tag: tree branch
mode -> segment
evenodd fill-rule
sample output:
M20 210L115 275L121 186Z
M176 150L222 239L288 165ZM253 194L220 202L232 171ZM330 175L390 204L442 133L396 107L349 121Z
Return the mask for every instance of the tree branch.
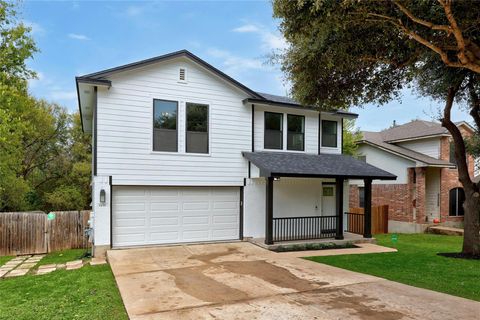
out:
M452 31L451 28L447 25L437 25L427 21L419 18L413 15L413 13L406 8L397 1L394 1L394 4L411 20L416 23L424 26L430 29L435 30L441 30L447 32L449 35Z

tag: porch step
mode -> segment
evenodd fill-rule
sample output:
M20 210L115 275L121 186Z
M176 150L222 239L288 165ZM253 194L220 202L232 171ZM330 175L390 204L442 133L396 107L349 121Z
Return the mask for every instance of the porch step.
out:
M267 245L264 238L251 238L245 239L254 244L268 250L278 252L294 251L298 251L338 249L344 247L348 248L351 244L352 245L364 243L371 243L375 244L376 242L375 238L363 238L362 236L354 234L347 234L346 232L344 240L338 240L330 238L328 239L301 240L297 241L287 241L277 242L271 245Z
M427 233L445 235L452 235L463 236L464 232L464 230L459 228L448 227L442 226L431 226L427 228Z

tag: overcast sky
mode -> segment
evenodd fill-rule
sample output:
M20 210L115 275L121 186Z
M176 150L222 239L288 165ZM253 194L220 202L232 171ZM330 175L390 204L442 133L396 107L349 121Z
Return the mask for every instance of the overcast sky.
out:
M279 23L272 18L272 9L269 1L167 1L156 2L136 1L50 1L27 1L21 4L22 19L32 27L33 36L41 50L28 65L38 73L39 79L30 82L30 90L36 96L63 105L73 112L78 108L74 80L76 76L183 49L187 49L252 89L273 94L285 95L288 91L279 68L266 63L268 55L274 50L284 48L286 43L277 29ZM400 102L394 101L380 108L370 105L352 109L360 114L357 124L362 130L380 130L389 126L395 119L399 125L415 118L433 120L438 114L439 103L419 97L406 89ZM464 112L457 110L453 113L455 120L469 120Z

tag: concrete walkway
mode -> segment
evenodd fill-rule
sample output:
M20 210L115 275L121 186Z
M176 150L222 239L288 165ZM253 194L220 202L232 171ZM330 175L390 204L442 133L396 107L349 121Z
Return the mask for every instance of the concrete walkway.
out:
M469 300L418 288L305 260L297 257L327 254L323 251L296 253L275 253L248 243L234 243L163 247L108 251L108 257L130 319L382 319L386 320L407 319L477 319L480 312L480 303ZM392 251L375 245L369 244L358 249L357 253ZM340 249L342 253L356 253L351 249Z

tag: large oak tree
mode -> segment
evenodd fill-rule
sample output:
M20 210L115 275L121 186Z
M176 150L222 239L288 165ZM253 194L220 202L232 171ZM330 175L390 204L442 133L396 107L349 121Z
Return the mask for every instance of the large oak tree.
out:
M372 103L383 104L399 96L404 87L414 87L419 92L444 103L439 120L450 133L455 143L455 153L460 181L466 191L463 254L480 255L480 185L473 182L468 173L466 151L467 145L471 151L478 142L480 123L480 4L474 0L457 1L445 0L360 1L356 0L273 0L274 16L281 19L281 30L289 44L288 49L277 56L287 77L293 85L292 90L296 98L306 104L315 105L322 109L340 109ZM472 141L465 141L450 117L455 102L462 104L468 109L477 130Z

